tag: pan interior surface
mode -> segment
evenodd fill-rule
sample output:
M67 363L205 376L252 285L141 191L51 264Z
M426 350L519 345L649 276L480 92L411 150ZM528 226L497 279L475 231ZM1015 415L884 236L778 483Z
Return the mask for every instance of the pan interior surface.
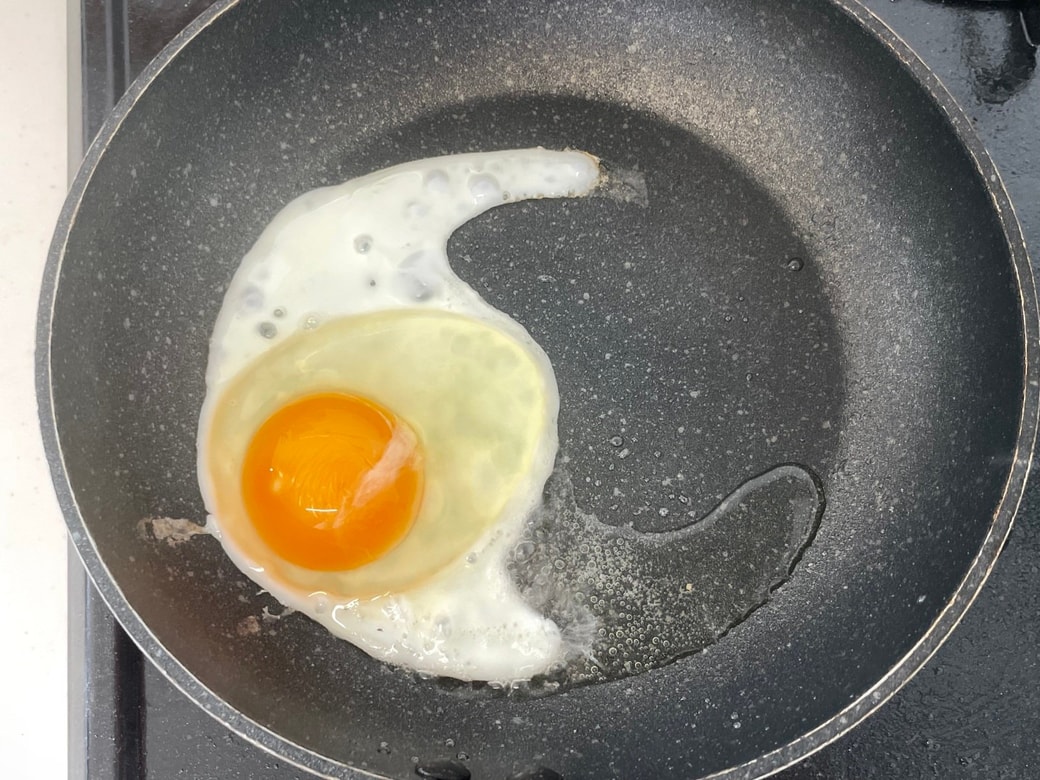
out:
M962 581L993 524L1018 442L1024 390L1022 304L1004 229L974 162L938 106L892 53L843 12L825 2L591 4L403 2L393 4L258 0L229 7L167 63L109 139L68 223L51 324L50 355L53 408L67 478L80 515L69 522L100 588L139 641L156 641L216 699L271 732L260 739L273 750L313 752L318 767L343 765L389 776L409 776L415 760L465 756L475 777L498 777L541 763L569 777L704 776L755 759L814 729L866 692L920 640ZM560 440L574 504L606 524L663 532L679 513L703 516L737 487L781 464L797 464L819 478L827 510L791 578L762 606L704 650L643 674L539 697L441 684L383 666L297 614L271 620L278 606L239 572L210 537L155 533L175 519L204 520L195 474L195 437L210 330L233 269L280 206L307 190L422 156L532 146L589 150L626 184L611 196L518 204L492 211L458 231L449 247L455 270L492 304L524 324L552 359L561 390ZM202 704L226 715L204 691Z

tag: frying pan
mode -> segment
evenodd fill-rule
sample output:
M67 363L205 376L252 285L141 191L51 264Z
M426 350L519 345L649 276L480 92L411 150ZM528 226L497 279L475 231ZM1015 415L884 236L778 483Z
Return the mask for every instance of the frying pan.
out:
M39 395L43 433L70 534L99 590L134 640L200 706L248 739L314 772L330 776L542 777L759 777L792 763L847 731L889 697L926 661L966 611L995 561L1022 494L1037 425L1037 304L1022 237L1000 179L962 113L918 59L868 12L850 1L545 4L538 2L255 0L217 4L186 29L134 83L90 149L61 216L46 272L39 324ZM711 582L743 595L713 613L674 661L613 681L520 692L420 678L380 664L298 615L269 619L277 605L242 576L209 537L156 533L164 518L204 520L195 477L195 436L209 332L233 268L274 213L294 195L395 163L438 154L536 145L581 148L600 156L630 191L572 201L544 201L499 208L459 229L449 248L456 270L490 302L523 322L553 360L561 393L560 437L571 505L635 536L674 532L676 513L715 533L692 554L693 598L716 604ZM753 556L759 536L787 528L790 495L763 508L758 526L703 522L723 499L781 467L811 476L817 512L780 557ZM663 609L689 610L676 596Z

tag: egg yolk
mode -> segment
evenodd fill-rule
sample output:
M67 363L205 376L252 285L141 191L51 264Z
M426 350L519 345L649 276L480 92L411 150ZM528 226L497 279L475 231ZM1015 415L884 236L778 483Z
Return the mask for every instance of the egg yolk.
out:
M243 467L242 490L246 512L261 538L278 555L295 565L316 570L354 569L382 556L406 534L418 512L423 490L423 458L417 436L405 422L370 399L338 393L325 393L300 398L279 409L259 428L249 444Z

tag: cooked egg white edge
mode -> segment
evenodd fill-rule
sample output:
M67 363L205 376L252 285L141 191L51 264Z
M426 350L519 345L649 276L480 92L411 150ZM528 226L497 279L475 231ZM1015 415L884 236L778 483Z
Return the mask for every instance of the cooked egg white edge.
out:
M411 162L299 196L276 216L240 265L228 289L214 331L206 377L207 395L199 420L199 481L207 508L214 506L206 473L205 450L208 423L223 385L262 353L299 328L319 327L322 320L385 309L431 306L472 316L496 327L525 344L544 366L549 436L545 436L525 489L516 491L502 521L455 562L418 587L366 600L341 598L325 592L303 593L266 575L263 566L245 557L221 531L216 516L207 521L236 565L281 602L307 614L374 657L423 672L469 680L517 681L548 670L564 654L558 627L524 604L506 571L505 560L528 513L536 507L555 458L558 392L549 359L520 324L490 306L449 268L446 247L451 233L466 221L499 204L531 198L583 195L597 185L600 174L596 159L584 153L527 149L453 156Z

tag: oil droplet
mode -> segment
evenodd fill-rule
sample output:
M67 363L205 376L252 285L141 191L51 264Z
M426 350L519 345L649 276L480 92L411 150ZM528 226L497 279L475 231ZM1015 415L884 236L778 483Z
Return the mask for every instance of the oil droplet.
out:
M273 339L277 334L277 328L273 323L264 321L258 327L258 331L261 336L266 339Z
M795 272L801 271L804 267L804 260L798 257L793 257L786 262L786 266L790 271Z
M546 509L526 527L519 543L532 542L535 549L527 561L510 560L509 569L527 603L556 622L565 636L579 637L584 654L570 661L562 677L566 685L622 679L661 666L709 646L770 598L771 593L789 579L815 535L826 503L817 476L799 465L784 464L742 483L705 515L700 511L675 511L659 504L642 515L635 525L605 523L578 507L573 484L564 471L553 475L545 488Z

